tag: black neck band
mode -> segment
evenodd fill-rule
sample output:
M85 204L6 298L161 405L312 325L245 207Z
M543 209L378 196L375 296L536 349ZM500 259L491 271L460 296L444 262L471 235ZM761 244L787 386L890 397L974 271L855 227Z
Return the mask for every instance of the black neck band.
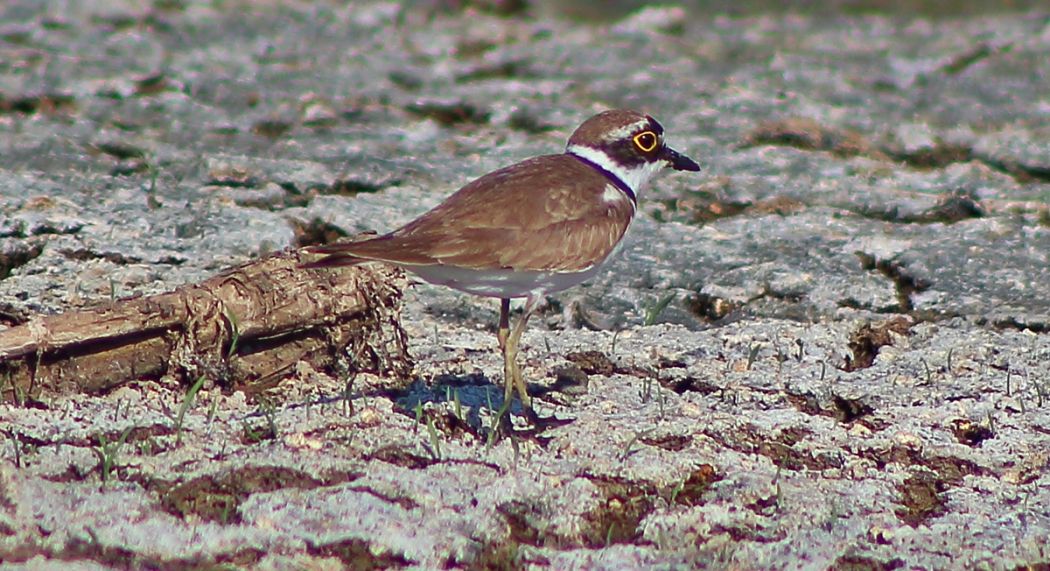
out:
M616 175L593 161L574 153L568 153L578 160L594 169L600 173L613 184L628 196L633 203L637 203L636 195L632 189Z

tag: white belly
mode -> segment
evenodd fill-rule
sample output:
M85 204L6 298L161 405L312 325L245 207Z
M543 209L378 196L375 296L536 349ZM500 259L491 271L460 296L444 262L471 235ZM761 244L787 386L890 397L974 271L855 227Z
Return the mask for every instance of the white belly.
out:
M404 266L409 270L428 282L444 286L475 295L500 298L518 298L544 294L563 290L576 285L594 276L605 262L601 262L581 272L566 273L531 271L518 271L510 269L484 270L477 270L446 266Z
M597 274L607 262L618 254L626 240L620 239L606 257L585 270L576 272L524 271L508 269L477 270L445 265L421 266L402 266L426 281L475 295L500 298L521 298L561 291L582 283Z

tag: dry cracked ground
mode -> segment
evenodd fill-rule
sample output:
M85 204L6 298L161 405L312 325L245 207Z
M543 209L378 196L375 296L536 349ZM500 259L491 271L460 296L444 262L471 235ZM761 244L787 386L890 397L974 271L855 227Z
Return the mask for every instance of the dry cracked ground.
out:
M367 230L386 231L424 211L470 178L527 156L558 151L575 125L598 109L621 106L645 109L666 125L669 141L703 163L702 174L666 176L648 189L623 254L594 282L551 298L524 339L524 369L541 412L567 422L492 439L491 410L501 405L493 303L419 284L407 289L402 318L417 366L408 380L360 374L352 382L303 367L263 396L226 391L209 377L196 392L175 377L134 379L106 394L66 395L0 405L0 558L9 569L375 568L740 569L1049 569L1050 555L1050 14L1037 3L1025 11L913 15L713 13L699 5L651 8L586 23L511 2L473 3L108 1L8 2L0 9L0 327L15 327L34 314L76 310L132 295L166 291L276 250Z

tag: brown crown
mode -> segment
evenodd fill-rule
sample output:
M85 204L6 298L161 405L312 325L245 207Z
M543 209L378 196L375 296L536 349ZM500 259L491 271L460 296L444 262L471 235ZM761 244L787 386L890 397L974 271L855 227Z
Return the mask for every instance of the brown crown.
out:
M600 147L613 142L608 140L608 135L629 125L641 122L648 122L648 127L660 135L664 132L661 125L649 116L632 110L622 109L613 109L598 114L588 119L576 129L568 141L568 145L579 145L589 147Z

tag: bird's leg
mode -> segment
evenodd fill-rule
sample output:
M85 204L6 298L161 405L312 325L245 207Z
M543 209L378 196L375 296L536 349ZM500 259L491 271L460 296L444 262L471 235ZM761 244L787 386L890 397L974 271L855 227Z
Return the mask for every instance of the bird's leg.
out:
M504 376L505 390L503 404L497 414L497 419L496 423L508 430L510 429L509 423L504 424L513 398L513 392L517 389L525 416L532 421L537 417L531 408L531 400L527 391L527 386L517 362L517 356L520 340L528 321L540 298L536 296L530 296L527 300L522 314L511 329L509 321L510 299L501 299L501 306L499 326L497 332L497 337L504 361Z
M497 336L500 349L504 360L505 382L505 388L504 403L508 408L512 397L512 392L514 386L511 365L512 360L508 358L508 338L510 334L509 318L510 306L510 299L502 298L500 301L500 315Z
M504 298L500 300L500 315L497 336L501 352L505 349L507 338L509 334L509 323L510 299Z
M540 296L529 296L527 300L522 314L506 339L504 352L505 368L506 397L510 398L512 387L516 388L524 410L527 414L531 414L531 400L527 391L527 387L520 368L517 363L517 356L520 340L529 319L539 301Z

